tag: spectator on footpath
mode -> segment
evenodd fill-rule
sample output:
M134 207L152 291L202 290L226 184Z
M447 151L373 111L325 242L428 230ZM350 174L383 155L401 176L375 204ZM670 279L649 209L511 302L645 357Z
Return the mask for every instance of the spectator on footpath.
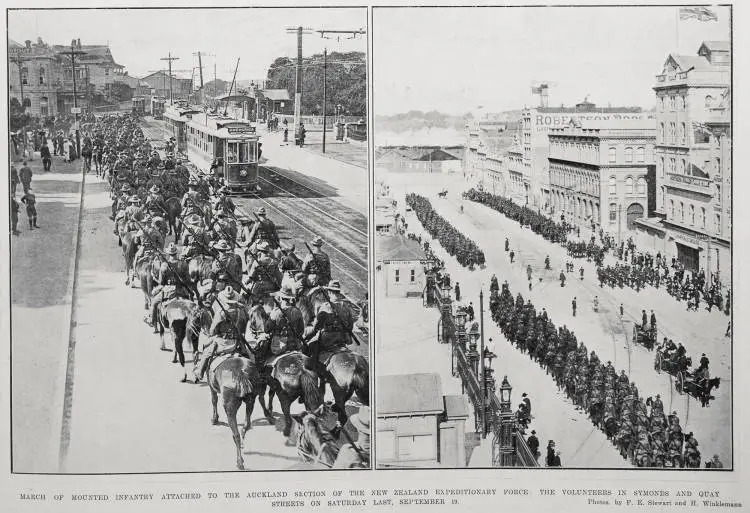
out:
M706 468L710 468L719 469L724 468L722 463L719 458L718 454L714 454L713 459L710 461L706 463Z
M18 218L20 206L12 195L10 199L12 208L11 213L11 224L12 234L17 236L20 233L17 228L18 222Z
M526 392L525 394L525 391L522 395L522 400L526 406L526 410L527 410L529 416L531 417L531 402Z
M532 430L530 435L527 440L527 444L534 456L537 461L540 455L539 448L539 441L536 435L536 431Z
M466 309L468 316L468 320L473 322L475 314L473 304L471 301Z
M460 301L461 299L461 294L460 287L458 282L456 282L454 288L455 299L456 301Z
M547 467L552 467L554 463L555 455L555 444L554 440L549 440L547 448L547 453L545 462Z
M572 314L574 318L576 316L577 304L576 297L574 297L572 301Z
M303 123L300 123L299 132L299 144L300 148L304 147L304 145L306 134L306 130Z
M50 172L52 160L51 155L49 148L45 141L40 148L40 153L42 160L43 166L43 170L46 172Z
M39 228L37 224L37 212L35 206L36 201L35 196L30 188L26 193L21 199L22 202L26 204L26 212L29 224L29 229L32 230L35 228Z
M561 467L561 460L560 458L561 454L559 450L557 452L556 450L553 460L553 464L550 466L557 467Z
M624 315L624 307L622 303L620 305L620 317L622 318Z
M31 169L28 167L26 159L25 161L24 159L23 164L19 172L20 181L22 183L24 194L26 194L30 188L33 174Z
M17 186L19 182L19 178L18 171L15 166L11 165L10 170L10 177L11 197L15 197Z
M511 250L509 254L510 262L513 263L515 255L515 254L513 250Z

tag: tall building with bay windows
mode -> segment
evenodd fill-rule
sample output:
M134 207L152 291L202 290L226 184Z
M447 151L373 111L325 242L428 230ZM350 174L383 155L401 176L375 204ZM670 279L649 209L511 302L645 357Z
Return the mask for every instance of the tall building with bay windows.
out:
M702 268L709 274L729 275L731 267L731 133L730 110L731 58L729 41L704 41L694 56L668 54L661 73L657 75L654 90L656 94L656 217L638 221L642 245L678 260L689 270L696 271Z
M635 221L646 216L649 208L648 176L653 173L655 130L653 120L645 119L572 120L562 127L550 129L548 133L549 145L548 155L551 209L554 217L563 216L567 222L580 226L590 227L597 231L601 229L614 236L623 238L635 229Z

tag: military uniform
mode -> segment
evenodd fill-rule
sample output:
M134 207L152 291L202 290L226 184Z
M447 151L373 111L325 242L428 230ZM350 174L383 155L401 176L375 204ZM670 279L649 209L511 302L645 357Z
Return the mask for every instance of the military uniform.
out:
M258 246L258 252L255 259L252 263L244 280L245 285L249 285L251 294L255 296L261 296L267 293L278 290L282 279L281 273L278 267L278 262L270 255L267 241L263 241Z
M342 303L338 295L329 293L329 301L322 305L317 312L312 326L306 330L306 336L313 360L317 365L319 354L323 351L332 351L350 344L354 341L352 332L355 320L350 309ZM333 292L340 292L340 285L335 281L325 288Z
M302 314L298 308L291 304L285 304L281 305L277 304L272 311L266 325L266 332L270 338L270 346L269 348L271 355L276 356L288 352L302 349L302 341L304 333L304 322Z
M156 322L158 309L159 305L174 298L179 297L190 298L190 292L177 273L187 276L187 271L185 268L185 262L178 258L178 249L172 242L165 252L167 256L167 260L161 262L158 271L157 281L158 285L152 290L152 299L150 316L148 322L156 329Z
M218 295L212 307L213 319L209 332L210 342L203 353L194 373L196 383L201 379L213 357L229 354L242 350L240 337L244 332L247 321L247 315L244 308L244 304L239 296L231 287L227 287Z
M330 282L331 278L330 259L327 254L320 249L322 242L321 238L316 238L313 242L313 252L308 255L303 262L302 271L308 276L308 286L313 287L320 285L325 286Z
M275 225L271 220L266 217L265 210L262 206L257 213L259 218L252 228L249 241L256 246L262 241L268 242L270 246L275 248L279 246L279 239Z

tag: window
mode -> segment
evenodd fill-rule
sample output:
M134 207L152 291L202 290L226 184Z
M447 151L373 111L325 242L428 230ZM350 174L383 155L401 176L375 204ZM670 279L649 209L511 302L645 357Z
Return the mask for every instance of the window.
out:
M721 233L721 215L716 213L715 218L715 224L714 229L717 234Z
M646 194L646 189L647 185L646 180L644 177L639 177L637 181L637 193L640 195Z
M609 206L609 220L611 224L612 224L616 223L617 219L617 204L613 203L612 202Z
M626 147L625 150L625 162L630 164L633 160L633 148L631 147Z
M686 170L686 158L685 160L684 158L679 161L678 173L681 174L685 174Z
M610 148L609 149L609 162L611 163L615 163L617 159L616 152L616 148L612 148L614 147Z
M675 97L670 95L669 102L670 111L674 111L675 109Z
M674 158L670 158L669 163L669 173L674 173L675 171L676 163L676 159Z
M435 456L436 448L433 435L426 435L398 436L398 459L430 459Z
M616 177L613 176L609 178L609 194L611 195L615 195L617 194L617 190Z
M400 280L400 271L401 270L397 269L395 271L395 281L397 284Z
M682 144L686 144L686 126L685 122L682 122L680 126L680 130L679 139Z
M701 207L701 215L700 219L701 223L701 228L704 229L706 228L706 209L703 207Z
M666 197L665 192L665 188L666 187L662 186L660 192L661 190L661 208L664 209L665 207Z
M22 67L21 70L21 81L22 85L28 85L28 70L26 67Z
M631 195L633 194L634 190L634 181L633 177L627 177L626 180L626 194Z
M676 138L676 125L674 122L670 122L669 129L669 142L675 142Z
M378 460L390 460L395 459L395 444L396 440L394 431L378 431L377 435L378 439L377 444L377 456Z
M641 162L641 163L645 161L645 148L643 147L637 147L635 153L635 158L637 162Z
M670 200L670 218L674 219L675 215L675 207L674 200Z
M45 71L44 67L40 67L39 70L39 83L40 85L44 85L45 83Z
M410 282L413 283L415 282L415 271L413 268L410 272Z
M659 178L664 178L664 171L665 173L664 166L664 157L659 157L658 163L657 164L658 170L658 174Z
M721 185L719 184L715 184L715 188L716 190L715 195L716 199L720 201L721 199Z
M713 104L714 99L713 98L711 95L707 95L705 98L705 108L711 108Z
M689 220L691 225L694 225L695 223L695 209L693 205L689 205Z
M659 140L660 142L664 142L665 134L665 126L663 122L661 122L659 126Z
M684 108L684 98L681 96L677 96L676 99L676 110L678 111L682 111Z
M679 206L678 214L681 222L684 222L684 203L680 201Z
M722 170L721 169L721 159L720 157L716 157L715 160L715 173L720 174L721 174Z

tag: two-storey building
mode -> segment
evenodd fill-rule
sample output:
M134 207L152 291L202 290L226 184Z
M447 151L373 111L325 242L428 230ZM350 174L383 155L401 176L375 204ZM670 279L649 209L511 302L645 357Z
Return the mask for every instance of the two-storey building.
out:
M729 43L721 41L707 41L701 44L696 56L671 54L667 57L661 74L657 75L655 87L657 111L656 162L656 212L661 220L652 219L641 223L647 244L671 257L675 257L689 270L705 269L709 273L729 273L730 265L731 227L731 135L729 97L731 55Z
M28 39L23 45L8 39L9 66L8 85L9 98L15 98L21 103L27 103L26 112L34 116L53 116L58 114L58 91L62 84L61 65L53 48L40 38L34 43Z
M619 119L580 121L573 119L564 127L549 129L549 166L550 200L553 213L564 215L567 222L603 230L621 238L625 232L635 229L635 220L645 216L648 208L647 174L654 161L655 128L652 121L647 119Z

